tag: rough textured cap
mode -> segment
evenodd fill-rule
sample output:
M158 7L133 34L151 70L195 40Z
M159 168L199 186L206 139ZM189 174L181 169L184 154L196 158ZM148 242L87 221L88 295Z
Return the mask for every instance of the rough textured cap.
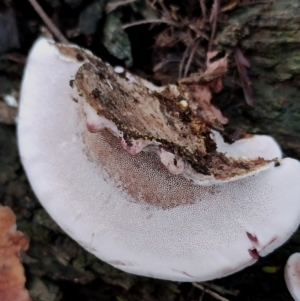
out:
M286 264L284 272L284 275L287 287L290 293L294 299L296 301L300 301L300 253L293 253L289 258Z
M108 263L127 272L153 277L181 281L201 281L225 276L254 263L259 255L264 256L286 241L298 226L300 216L299 187L300 163L292 159L281 159L280 165L246 178L221 185L201 186L195 185L180 175L176 176L169 173L154 154L142 152L135 156L127 154L113 135L106 130L95 133L88 132L80 99L74 99L74 91L69 84L81 63L61 55L55 45L41 38L35 45L29 57L22 86L18 133L21 158L31 184L39 200L61 228L86 249Z
M132 81L125 76L118 76L115 71L101 60L87 54L81 50L80 55L86 60L76 73L73 83L85 103L92 107L94 113L91 120L90 113L86 114L88 128L94 132L104 127L103 122L104 120L114 124L117 131L113 128L108 128L116 137L122 141L123 148L131 154L136 154L142 151L148 151L156 153L165 167L173 174L181 174L188 179L199 185L208 185L229 182L255 174L270 167L272 163L260 157L250 158L233 158L216 150L216 144L211 137L211 126L200 113L208 108L204 105L200 109L193 106L193 98L188 91L192 90L191 86L186 86L180 81L179 86L169 85L161 92L150 90L136 80ZM60 47L67 54L66 47ZM201 93L198 97L202 98Z

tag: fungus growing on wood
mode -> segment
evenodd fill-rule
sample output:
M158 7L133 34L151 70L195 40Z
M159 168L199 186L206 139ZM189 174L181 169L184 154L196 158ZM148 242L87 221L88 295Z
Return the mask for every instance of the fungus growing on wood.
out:
M296 301L300 301L300 253L293 253L289 258L286 264L284 272L284 275L287 287L290 293L294 299Z
M261 155L265 155L266 159L258 158L253 146L255 139L244 139L245 146L251 153L241 151L243 158L234 157L234 144L227 148L232 157L217 151L219 138L214 138L209 126L201 123L195 113L189 112L193 125L175 117L185 110L165 96L171 91L154 92L116 77L113 71L90 53L74 46L62 46L41 38L33 48L29 57L22 85L18 130L18 135L21 158L32 187L43 206L63 230L87 250L115 267L134 274L180 281L202 281L226 276L254 263L261 256L265 256L286 241L298 226L300 215L299 188L300 163L292 159L282 159L276 168L272 155L280 156L279 148L272 139L261 137ZM194 168L203 169L204 174L194 181L188 180L189 176L178 170L172 173L166 167L171 160L182 160L183 169L199 174ZM142 109L145 95L150 102L150 108L158 117L160 113L159 125L149 127L153 122L145 124L143 118L150 119ZM96 71L100 86L105 85L104 89L86 85L88 73L93 79ZM234 167L223 179L219 177L216 164L211 164L215 158L223 169ZM132 115L120 114L114 105L119 101L117 95L123 100L123 111L131 109ZM179 136L185 131L190 137ZM186 128L178 128L179 123Z
M19 258L19 254L21 250L26 250L28 247L29 240L24 234L19 231L16 231L16 218L10 207L0 207L0 301L29 301L31 300L25 287L25 283L26 279L24 274L24 270Z
M235 158L253 158L260 157L265 159L270 160L274 158L282 158L282 153L280 148L276 141L272 137L264 135L249 135L238 140L231 144L226 143L220 133L216 131L212 131L212 135L216 143L218 151L225 153L229 156Z
M112 68L108 67L105 63L93 56L84 53L80 55L85 59L75 76L74 85L83 99L85 107L89 107L86 111L87 124L90 131L95 132L99 131L106 127L120 140L123 148L131 154L136 154L142 151L153 152L157 154L167 169L174 174L180 174L200 185L230 181L245 177L267 168L270 166L270 162L260 157L250 158L234 158L217 151L215 141L210 137L211 129L199 113L196 106L182 105L183 98L187 103L192 102L193 98L188 88L182 83L178 86L167 86L164 90L159 92L151 90L125 77L118 76ZM61 51L65 51L66 46L60 46Z

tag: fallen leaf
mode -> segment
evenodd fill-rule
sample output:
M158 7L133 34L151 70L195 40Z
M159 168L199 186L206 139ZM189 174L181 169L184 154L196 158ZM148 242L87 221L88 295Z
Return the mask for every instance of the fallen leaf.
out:
M29 239L21 232L16 230L16 218L12 210L8 207L0 207L0 301L29 301L31 300L25 286L26 279L24 273L24 269L19 258L19 254L21 250L27 250L29 243Z

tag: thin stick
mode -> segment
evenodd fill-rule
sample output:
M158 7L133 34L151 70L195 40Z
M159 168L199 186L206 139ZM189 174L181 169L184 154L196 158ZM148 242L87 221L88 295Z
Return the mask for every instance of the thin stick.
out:
M143 20L130 23L126 24L123 25L122 28L125 29L129 27L140 25L151 23L164 23L172 25L176 27L182 27L179 24L172 21L160 19L149 19L147 20Z
M192 283L193 285L194 286L198 288L208 294L215 298L216 300L223 301L231 301L227 299L212 291L197 283Z
M56 37L58 41L65 44L69 44L69 42L54 24L44 11L37 1L35 0L28 0L31 4L35 10L44 22L48 28L51 33Z
M202 12L202 14L205 20L207 13L206 6L204 0L198 0L200 1L200 5Z
M233 296L238 296L240 292L239 290L229 290L215 284L208 282L202 282L201 284L208 287L213 290L221 294L229 294Z
M106 13L109 13L121 6L122 6L138 1L136 0L120 0L122 1L111 2L113 3L108 3L105 8Z
M239 1L238 6L242 6L240 7L246 6L250 6L258 4L267 4L272 3L275 1L273 0L265 0L249 1L250 0L246 1L248 0L245 1L241 0L243 1Z
M188 73L188 71L193 60L194 56L199 44L199 40L198 39L192 48L191 52L186 65L185 68L184 73L184 77L186 77Z
M220 0L214 0L212 16L213 16L213 18L212 23L213 21L212 28L211 36L210 38L208 50L210 51L212 47L213 41L215 37L217 25L217 21L220 7Z
M203 300L206 290L203 290L200 297L199 301L203 301Z
M188 56L191 46L190 44L189 46L187 46L184 52L181 60L179 66L178 79L179 81L182 77L182 73L184 65L185 62Z

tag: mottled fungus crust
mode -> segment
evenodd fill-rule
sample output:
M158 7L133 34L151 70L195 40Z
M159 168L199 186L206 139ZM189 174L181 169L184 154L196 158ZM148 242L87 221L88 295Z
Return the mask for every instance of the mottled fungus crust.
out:
M113 69L98 59L88 59L81 67L76 74L74 84L87 103L92 106L97 114L115 124L127 145L125 149L129 151L133 141L147 141L147 145L159 145L181 159L197 173L213 177L217 180L224 181L233 178L242 177L261 168L266 168L271 162L260 157L251 159L247 158L232 158L223 153L216 150L216 144L210 135L211 127L207 125L202 117L194 112L187 106L181 106L180 101L188 96L180 93L180 87L177 88L178 96L173 92L174 86L168 87L162 92L152 91L115 73Z
M30 53L22 85L18 130L18 140L22 162L32 187L41 203L62 229L88 251L114 266L127 272L146 276L177 281L203 281L226 276L254 263L259 256L265 256L284 243L297 228L300 217L299 187L300 163L290 158L280 159L281 153L273 139L265 136L255 136L227 145L217 133L212 132L207 136L200 135L216 144L217 151L227 153L229 158L256 160L260 157L269 160L279 157L280 167L270 163L265 170L259 169L243 178L216 182L209 176L197 186L184 174L175 169L172 174L166 164L171 163L179 168L184 162L185 172L196 172L187 169L183 157L171 152L170 146L159 141L132 139L122 133L111 119L105 117L112 113L106 112L101 116L97 114L101 102L95 101L95 109L82 92L76 90L76 74L85 63L95 65L90 59L91 54L75 46L59 46L45 39L39 39ZM97 87L101 93L107 93L107 101L112 83L102 79L105 83L107 91L101 91L99 85L86 90L88 95ZM149 98L155 104L155 108L163 108L159 100L149 93ZM199 142L199 150L206 152L206 145ZM169 131L166 141L176 142ZM73 79L75 87L69 87ZM149 131L149 127L145 125L147 136ZM191 148L196 146L191 139ZM171 115L167 109L164 114ZM133 93L133 97L140 99Z
M16 217L10 208L6 207L0 207L0 301L29 301L31 300L25 287L26 277L25 279L24 270L19 257L21 251L27 250L29 243L29 239L22 233L16 230Z

